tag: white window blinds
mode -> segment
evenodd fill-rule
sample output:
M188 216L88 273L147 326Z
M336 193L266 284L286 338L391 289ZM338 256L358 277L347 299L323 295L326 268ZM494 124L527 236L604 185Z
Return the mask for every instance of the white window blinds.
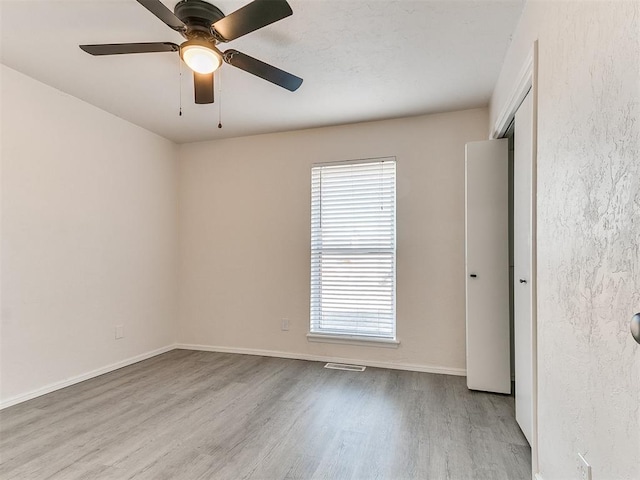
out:
M395 178L396 164L394 157L346 163L323 164L312 166L311 256L311 333L390 338L395 340L395 255L396 247L395 228L396 182Z

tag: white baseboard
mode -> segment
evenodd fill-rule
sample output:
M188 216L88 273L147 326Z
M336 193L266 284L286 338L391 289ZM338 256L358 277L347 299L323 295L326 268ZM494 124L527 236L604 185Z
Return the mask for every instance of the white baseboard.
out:
M118 369L176 349L192 350L242 354L324 362L356 364L377 368L383 368L461 376L466 376L466 369L426 365L374 361L348 358L315 355L268 350L189 344L173 344L135 356L65 380L53 383L32 391L12 397L0 402L0 410L32 399L78 383ZM541 477L535 480L542 480Z
M541 477L540 473L536 473L534 476L534 480L544 480L542 476Z
M312 361L342 363L363 365L376 368L394 369L430 373L442 374L460 376L466 376L466 369L403 363L374 361L350 358L346 358L315 355L269 350L215 346L208 345L188 344L177 344L173 347L180 349L242 354L304 360Z
M164 347L135 356L91 371L83 374L50 384L38 389L6 399L0 403L0 410L52 392L115 370L167 352L176 348L175 345L169 345Z

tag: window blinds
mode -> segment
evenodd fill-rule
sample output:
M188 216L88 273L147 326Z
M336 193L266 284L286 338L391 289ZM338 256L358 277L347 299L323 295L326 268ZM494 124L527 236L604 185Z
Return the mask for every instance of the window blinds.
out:
M311 260L311 333L391 338L395 339L395 239L396 163L394 157L348 163L321 164L312 167Z

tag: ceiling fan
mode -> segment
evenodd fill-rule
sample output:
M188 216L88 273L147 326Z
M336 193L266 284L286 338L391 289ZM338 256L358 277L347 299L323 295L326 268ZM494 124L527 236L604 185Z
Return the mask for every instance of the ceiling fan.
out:
M92 55L108 55L159 52L179 52L181 58L194 73L195 104L206 104L214 102L214 73L224 62L291 91L297 90L303 82L301 78L233 49L229 49L223 52L216 48L218 44L230 41L292 15L292 10L286 0L256 0L226 16L215 6L203 0L183 0L177 3L172 13L160 0L136 0L143 6L171 28L185 37L186 41L179 45L171 42L155 42L85 45L78 46L84 51Z

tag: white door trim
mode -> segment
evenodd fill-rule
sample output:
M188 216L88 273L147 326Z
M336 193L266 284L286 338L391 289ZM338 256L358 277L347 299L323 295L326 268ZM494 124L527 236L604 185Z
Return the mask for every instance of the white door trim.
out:
M491 130L490 139L498 139L504 137L513 119L518 108L533 85L533 81L534 73L537 73L537 39L527 57L515 81L507 101L497 118L495 123ZM534 102L534 107L538 106Z
M515 115L517 110L529 91L531 91L533 108L533 120L532 139L533 145L531 206L532 204L532 269L531 273L532 295L532 358L533 375L532 396L533 411L532 416L532 478L539 478L539 468L538 447L539 443L538 420L538 398L537 323L537 189L537 140L538 108L538 40L536 40L524 61L519 74L512 86L510 95L491 130L490 139L503 138Z

